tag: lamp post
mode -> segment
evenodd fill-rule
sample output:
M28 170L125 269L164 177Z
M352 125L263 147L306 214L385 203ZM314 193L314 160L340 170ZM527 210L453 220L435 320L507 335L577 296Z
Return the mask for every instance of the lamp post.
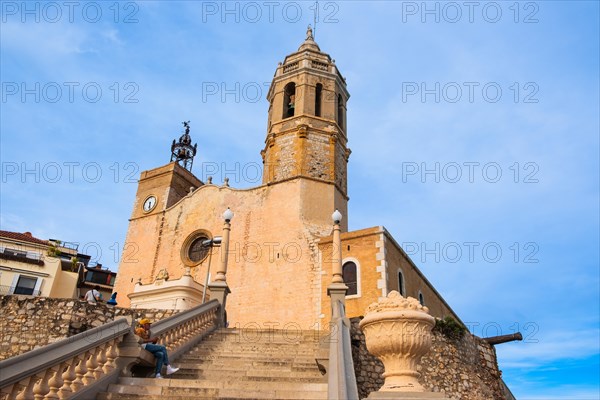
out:
M345 304L345 298L348 288L343 281L342 264L342 250L340 230L340 223L343 217L337 208L332 215L333 226L332 259L332 279L331 283L328 287L327 292L331 299L332 305L339 301Z
M230 222L234 215L234 214L230 209L229 206L222 216L224 221L222 241L221 262L220 266L216 273L215 282L226 282L226 276L228 256L229 242L229 238L230 234L231 226Z
M220 245L222 241L222 237L218 236L211 239L208 239L202 242L202 246L210 248L208 264L205 281L203 291L202 300L201 304L205 303L207 287L209 282L211 262L212 260L212 248L216 247Z
M231 293L226 281L227 264L228 260L229 239L231 227L230 223L234 215L229 206L222 215L224 221L222 238L221 243L221 261L214 280L208 286L211 291L211 298L216 299L221 305L219 313L219 324L222 326L226 326L225 315L226 299L228 294Z
M342 252L340 230L340 223L343 217L341 213L336 209L332 215L333 224L332 263L333 261L332 270L333 270L332 283L343 283L342 268Z

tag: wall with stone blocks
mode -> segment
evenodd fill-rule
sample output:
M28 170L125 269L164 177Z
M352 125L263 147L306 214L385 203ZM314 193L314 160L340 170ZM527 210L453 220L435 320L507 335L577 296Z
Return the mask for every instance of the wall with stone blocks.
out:
M128 309L108 306L104 303L93 305L81 300L11 295L9 296L0 296L0 360L12 357L63 339L92 328L105 324L121 317L132 317L137 320L143 317L147 317L153 321L161 320L175 314L176 310L158 310Z
M501 384L501 374L498 368L494 348L482 340L467 333L461 340L457 341L450 340L441 334L433 332L432 349L424 356L420 365L421 376L419 380L422 385L431 391L445 393L447 397L459 400L505 400ZM380 360L368 353L365 343L365 337L358 325L362 318L352 318L351 334L353 357L360 398L364 399L373 391L378 390L384 383L383 375L384 367Z

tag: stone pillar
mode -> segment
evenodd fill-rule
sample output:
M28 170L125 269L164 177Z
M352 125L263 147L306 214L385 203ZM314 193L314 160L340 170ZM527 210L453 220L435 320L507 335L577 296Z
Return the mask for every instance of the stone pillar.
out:
M210 290L211 295L211 299L217 299L221 306L218 314L219 318L219 327L226 327L227 325L225 309L226 311L226 301L227 295L231 292L226 282L218 282L216 281L209 284L208 287Z
M387 298L383 298L378 302L372 304L367 308L364 319L360 322L359 326L364 332L368 351L377 357L383 362L385 369L383 376L386 380L379 392L374 392L369 395L369 399L441 399L445 397L439 393L428 393L418 381L420 374L417 370L417 366L422 356L428 352L431 346L431 332L436 320L428 314L428 308L420 304L418 300L411 297L404 298L396 291L391 291Z

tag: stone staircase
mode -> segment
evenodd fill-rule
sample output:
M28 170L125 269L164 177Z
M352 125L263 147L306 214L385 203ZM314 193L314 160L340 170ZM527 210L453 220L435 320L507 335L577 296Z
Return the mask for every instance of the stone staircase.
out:
M97 400L139 400L230 399L327 399L327 380L320 372L315 360L319 346L318 332L309 331L255 330L222 329L208 337L177 360L172 360L173 365L181 368L178 372L164 379L144 378L120 378L117 384L111 384L107 391L98 395Z

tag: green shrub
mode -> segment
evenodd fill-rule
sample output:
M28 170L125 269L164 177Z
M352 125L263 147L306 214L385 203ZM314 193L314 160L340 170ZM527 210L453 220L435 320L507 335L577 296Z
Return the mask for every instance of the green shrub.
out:
M466 331L466 328L459 323L450 316L447 316L443 319L437 319L433 330L439 332L445 336L450 339L456 340L461 339Z

